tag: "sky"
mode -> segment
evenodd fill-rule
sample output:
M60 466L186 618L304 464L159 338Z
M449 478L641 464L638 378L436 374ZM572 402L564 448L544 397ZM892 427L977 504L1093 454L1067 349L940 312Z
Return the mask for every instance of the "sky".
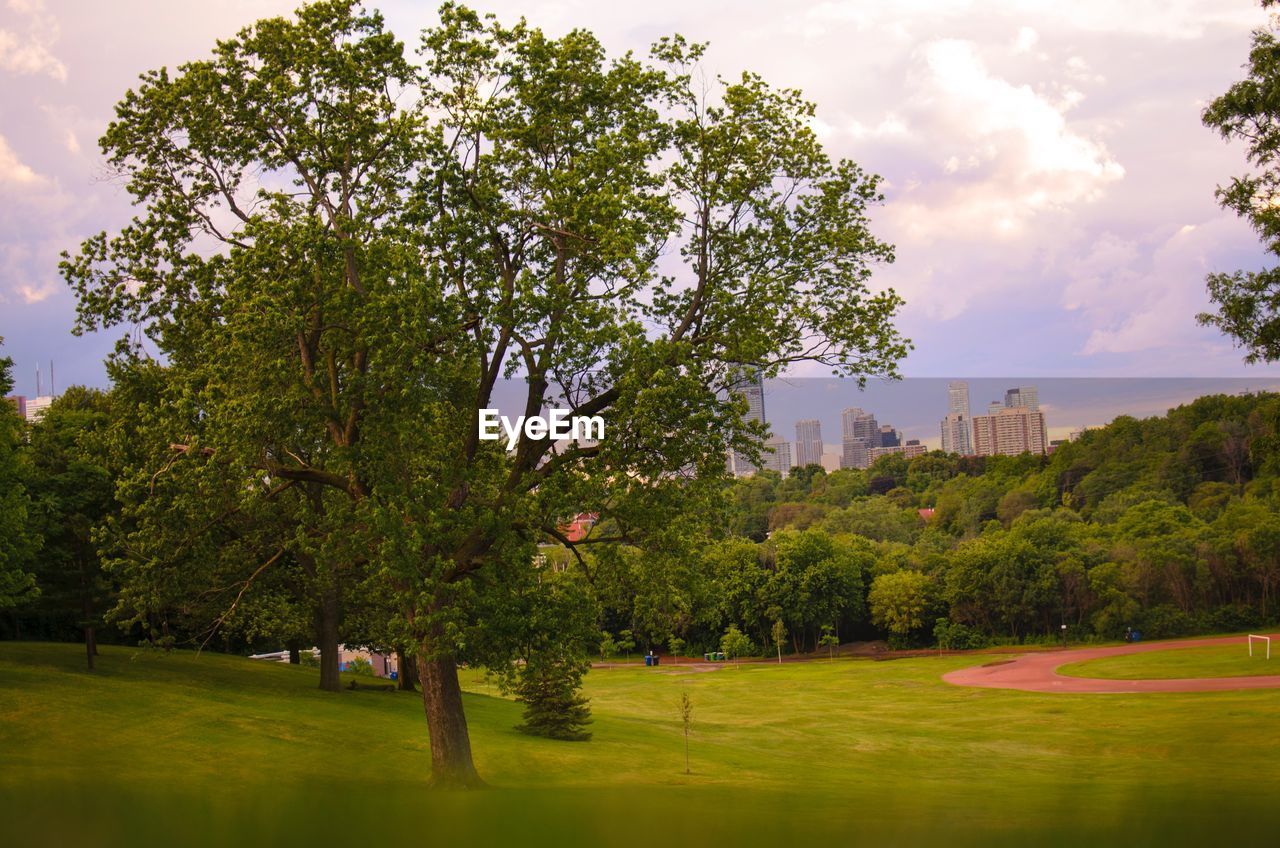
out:
M1230 340L1194 321L1207 304L1205 273L1263 267L1264 254L1249 226L1216 206L1214 188L1245 169L1244 152L1200 125L1202 108L1242 75L1251 31L1268 20L1254 0L1075 0L1069 3L1034 0L836 0L780 3L681 0L623 4L560 0L553 2L476 2L471 5L510 21L521 15L554 35L578 26L594 31L611 52L643 51L659 36L675 32L710 43L706 71L729 78L751 69L775 85L799 88L818 106L815 128L833 156L850 158L884 178L886 201L871 217L876 235L896 245L897 262L876 271L875 285L894 287L906 300L897 325L916 345L900 370L916 378L1199 377L1280 378L1277 366L1245 366ZM16 392L33 396L38 361L48 390L48 361L55 360L58 384L106 384L102 360L120 333L74 338L75 299L57 273L58 255L99 230L117 228L131 215L128 194L105 175L97 143L120 98L142 71L207 56L214 41L261 17L289 12L297 2L0 0L0 335L15 362ZM435 20L434 2L376 2L394 31L413 47L420 29Z

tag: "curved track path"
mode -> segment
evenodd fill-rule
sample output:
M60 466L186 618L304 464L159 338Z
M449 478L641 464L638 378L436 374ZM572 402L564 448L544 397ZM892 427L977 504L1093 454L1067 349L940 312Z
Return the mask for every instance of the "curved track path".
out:
M1009 689L1037 692L1084 693L1198 692L1280 688L1280 675L1214 678L1121 680L1062 676L1056 670L1066 664L1119 655L1210 646L1237 645L1243 651L1247 650L1245 636L1234 636L1159 642L1143 642L1114 647L1088 648L1026 654L1009 661L999 661L949 672L942 677L945 682L958 686ZM1280 635L1268 633L1276 643L1272 650L1280 649ZM1272 655L1280 670L1280 651Z

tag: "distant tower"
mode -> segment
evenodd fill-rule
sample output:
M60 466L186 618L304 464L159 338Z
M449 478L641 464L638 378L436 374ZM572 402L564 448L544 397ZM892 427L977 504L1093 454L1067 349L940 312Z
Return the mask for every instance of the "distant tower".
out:
M842 445L841 468L866 468L870 464L868 451L872 448L881 446L880 441L881 437L879 424L871 413L864 412L861 408L846 408L842 414Z
M802 467L811 464L821 465L823 452L823 445L820 420L812 419L804 419L796 422L796 447L795 466Z
M948 384L948 413L940 424L942 447L944 452L971 456L974 452L972 432L972 420L970 416L969 385L964 381L953 381Z
M965 381L951 381L948 385L948 414L962 415L966 418L970 417L969 384Z
M731 392L741 396L747 401L748 409L743 421L765 424L764 389L762 372L757 367L745 371L732 385ZM730 471L735 477L749 476L758 472L759 468L744 455L732 450L728 458Z
M1022 386L1009 389L1005 392L1004 406L1008 408L1025 407L1031 410L1039 410L1038 389L1034 386Z

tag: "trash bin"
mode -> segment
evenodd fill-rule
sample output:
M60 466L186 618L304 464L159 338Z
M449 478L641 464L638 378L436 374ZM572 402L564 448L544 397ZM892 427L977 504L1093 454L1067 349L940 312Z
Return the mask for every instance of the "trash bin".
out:
M654 655L652 659L653 659L653 666L660 666L660 655Z
M398 671L391 671L389 675L390 679L394 681L398 679Z
M725 661L725 654L722 652L715 652L715 661L720 662Z
M711 661L711 657L710 653L704 653L703 658L704 656L704 661L709 662Z
M652 666L654 658L652 655L645 655L644 659L646 668Z

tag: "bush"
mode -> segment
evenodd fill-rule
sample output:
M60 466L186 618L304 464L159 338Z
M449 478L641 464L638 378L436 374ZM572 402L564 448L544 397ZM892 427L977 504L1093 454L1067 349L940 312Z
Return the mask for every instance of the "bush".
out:
M1188 635L1195 632L1195 623L1193 619L1178 608L1171 605L1160 605L1146 610L1140 613L1137 627L1142 633L1144 639L1157 639Z
M346 663L346 671L349 673L364 676L374 676L373 666L370 660L363 657L356 657Z
M989 646L990 642L987 636L964 624L952 622L944 618L939 618L936 623L933 633L935 639L940 647L952 650L967 650L983 648Z
M1229 632L1251 630L1259 628L1265 624L1258 610L1248 606L1240 605L1218 607L1199 616L1199 625L1198 629L1204 632Z

